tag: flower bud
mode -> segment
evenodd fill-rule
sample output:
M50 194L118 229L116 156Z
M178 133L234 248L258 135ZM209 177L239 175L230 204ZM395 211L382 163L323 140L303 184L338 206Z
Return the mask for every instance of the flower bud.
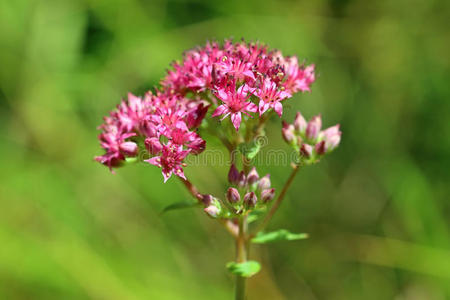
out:
M295 130L296 130L302 133L306 130L307 124L306 120L304 118L299 111L298 113L297 111L296 117L294 122L294 126Z
M261 192L261 198L264 204L270 201L274 198L275 194L275 189L273 188L269 189L266 189Z
M237 184L239 180L239 172L235 166L236 165L232 164L229 171L228 176L228 181L232 184L238 185Z
M269 189L271 185L270 176L270 174L268 174L259 180L258 187L258 189L262 191L262 190Z
M140 126L140 130L145 136L149 136L153 137L157 135L157 131L158 131L156 127L153 122L145 122Z
M341 134L343 133L339 130L340 124L333 126L326 129L327 130L322 131L322 135L324 136L325 145L326 147L326 151L330 151L335 149L339 144L341 139Z
M191 150L190 154L191 153L195 155L199 154L205 150L206 146L206 141L200 138L198 138L194 140L189 144L189 146Z
M159 154L162 150L163 147L160 142L158 138L154 137L150 138L146 138L145 141L145 145L150 154L155 155Z
M247 181L249 185L251 185L258 181L259 177L259 174L257 172L255 167L254 166L247 176Z
M220 213L220 208L217 208L219 207L212 205L207 206L204 210L209 216L213 218L217 218L217 217Z
M325 138L328 138L332 136L340 134L339 127L340 129L340 125L338 123L337 125L330 127L322 131L322 135L323 134Z
M300 149L300 154L306 158L310 158L312 153L313 148L312 147L311 145L307 144L302 144L301 148Z
M319 142L319 143L315 145L315 152L320 155L321 155L325 154L327 150L326 146L325 141L323 141Z
M248 192L244 197L244 203L246 207L254 207L256 204L258 199L257 198L256 194L253 192Z
M238 184L237 182L238 187L245 187L246 185L246 177L244 171L241 171L239 174Z
M294 126L284 121L283 120L282 135L283 139L289 144L291 144L293 140L294 142L295 137L294 130Z
M188 114L186 118L187 126L190 128L194 128L199 127L207 112L210 106L209 105L205 105L201 102L197 107L190 112Z
M201 195L201 201L206 207L211 205L213 201L213 196L209 194L203 194L205 195Z
M311 140L315 140L318 137L322 124L321 116L319 115L317 116L315 116L308 122L305 133L307 138Z
M129 156L134 156L136 155L138 151L138 147L136 143L129 141L127 142L125 142L121 143L119 147L122 152Z
M240 201L240 195L237 189L230 187L227 191L227 200L232 204L236 203Z

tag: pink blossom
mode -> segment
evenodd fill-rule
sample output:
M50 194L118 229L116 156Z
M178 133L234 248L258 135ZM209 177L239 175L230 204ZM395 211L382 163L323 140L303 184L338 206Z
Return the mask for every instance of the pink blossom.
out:
M146 138L145 140L145 144L147 149L151 155L155 155L159 154L162 150L163 147L159 140L159 138L153 137L151 138Z
M315 81L315 75L314 71L316 66L312 65L306 67L298 65L298 59L295 57L289 57L285 62L284 68L287 78L283 85L288 92L295 93L299 91L310 91L311 84Z
M270 108L273 108L277 114L281 117L283 108L280 101L290 97L291 95L285 91L279 90L277 86L273 81L268 78L266 78L263 82L260 88L252 90L252 93L260 99L259 104L259 114L261 115Z
M249 112L256 112L257 108L255 104L249 101L247 101L250 96L250 94L246 91L247 87L245 85L241 85L236 92L234 87L227 90L223 89L218 91L216 95L224 104L217 107L212 116L213 117L223 115L222 120L230 115L233 125L237 131L239 129L242 118L242 113L250 116Z
M135 156L137 152L137 146L133 141L125 141L136 134L132 133L121 133L111 126L108 128L111 132L105 132L99 135L101 146L107 151L104 155L95 157L95 160L107 166L111 169L116 166L120 165L120 162L124 160L126 156Z
M234 76L238 80L242 81L246 78L253 80L255 80L255 77L252 70L251 71L252 65L250 62L247 62L236 57L230 57L224 56L220 62L216 63L216 69L224 73L229 76Z
M182 167L184 166L183 159L189 154L189 150L183 150L181 146L173 145L163 145L162 154L158 156L153 157L145 161L149 163L158 167L162 168L162 172L164 179L164 183L171 177L172 173L186 180Z

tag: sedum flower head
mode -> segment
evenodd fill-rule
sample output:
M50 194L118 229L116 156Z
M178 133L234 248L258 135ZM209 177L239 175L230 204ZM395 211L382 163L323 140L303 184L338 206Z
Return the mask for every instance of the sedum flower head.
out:
M99 137L101 146L105 151L104 155L97 156L95 160L111 168L120 166L128 158L137 156L150 164L161 168L165 182L173 175L184 178L185 158L189 155L197 155L205 149L206 143L197 131L210 110L213 117L219 117L223 120L229 118L235 130L239 130L243 122L251 118L258 118L272 110L281 117L284 102L298 92L310 91L311 84L315 81L314 65L307 66L299 63L297 57L284 57L280 51L269 50L267 46L257 43L235 42L227 40L222 44L210 41L204 46L187 51L180 62L175 62L162 80L159 88L140 97L129 93L127 99L122 101L104 120L103 124L99 127L102 131ZM330 147L338 143L337 137L327 138L328 142L325 146ZM236 179L232 178L242 183L242 179Z

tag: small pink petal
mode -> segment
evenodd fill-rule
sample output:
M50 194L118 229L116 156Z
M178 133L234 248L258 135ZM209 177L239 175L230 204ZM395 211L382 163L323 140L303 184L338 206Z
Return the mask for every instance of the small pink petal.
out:
M281 102L276 102L274 106L274 108L275 112L279 115L280 118L282 116L283 108Z
M218 90L217 95L219 99L225 102L228 101L229 97L227 92L223 89L219 89L221 90Z
M241 113L239 112L237 113L235 113L231 114L231 120L236 130L237 132L240 126L241 120Z
M255 77L252 71L248 70L246 71L244 71L243 74L248 77L254 80L255 80Z
M179 169L176 169L173 173L179 177L184 179L185 181L186 179L185 175L182 169L181 168L177 168Z
M247 105L246 110L250 112L254 112L253 113L257 112L258 108L254 103L250 102Z
M218 106L214 112L213 111L212 117L215 117L223 114L227 112L228 110L227 106L225 105L221 105L219 106Z
M269 108L269 104L266 103L262 100L260 100L259 105L259 114L261 115Z
M147 160L144 160L144 161L149 163L158 167L161 167L161 160L159 156L155 156L157 157L153 157Z
M164 182L165 184L170 177L171 177L172 173L172 171L170 170L163 170L162 173L164 178Z

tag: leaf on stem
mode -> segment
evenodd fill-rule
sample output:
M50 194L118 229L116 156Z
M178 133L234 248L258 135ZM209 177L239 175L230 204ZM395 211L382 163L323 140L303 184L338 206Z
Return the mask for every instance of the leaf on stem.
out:
M261 243L259 244L285 240L291 241L292 240L299 240L308 238L308 234L304 233L292 233L284 229L282 229L275 231L266 233L264 232L259 232L251 241L251 242L256 243Z
M241 153L248 159L251 160L256 157L261 148L261 144L260 143L256 141L254 141L247 143L243 143L239 144L238 148Z
M249 224L257 220L265 213L266 209L256 209L249 212L247 219L247 223L249 223Z
M244 277L250 277L259 272L261 268L260 264L256 261L247 261L242 263L230 262L226 265L227 269L233 274L238 275Z

